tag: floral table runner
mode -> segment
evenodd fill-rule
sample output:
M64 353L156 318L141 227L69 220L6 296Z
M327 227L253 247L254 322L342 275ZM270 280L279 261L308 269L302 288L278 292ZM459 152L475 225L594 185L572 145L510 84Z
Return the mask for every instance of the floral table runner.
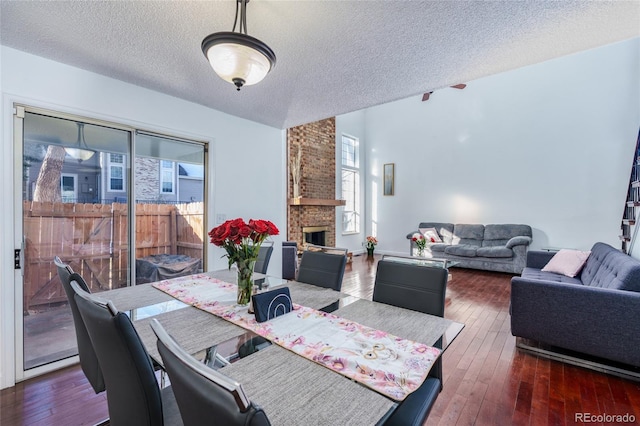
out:
M401 401L422 384L433 364L440 354L440 350L420 343L405 339L314 309L294 304L294 310L290 313L262 323L256 322L254 315L248 313L247 308L236 305L236 285L200 274L153 283L154 287L190 305L216 315L266 338L270 341L356 381L396 401Z

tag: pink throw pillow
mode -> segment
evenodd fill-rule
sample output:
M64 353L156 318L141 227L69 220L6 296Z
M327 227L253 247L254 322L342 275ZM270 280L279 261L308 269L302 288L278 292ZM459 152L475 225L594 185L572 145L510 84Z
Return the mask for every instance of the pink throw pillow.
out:
M552 258L541 270L545 272L552 272L564 275L570 277L575 277L580 272L587 260L591 252L589 251L582 251L566 249L560 249Z

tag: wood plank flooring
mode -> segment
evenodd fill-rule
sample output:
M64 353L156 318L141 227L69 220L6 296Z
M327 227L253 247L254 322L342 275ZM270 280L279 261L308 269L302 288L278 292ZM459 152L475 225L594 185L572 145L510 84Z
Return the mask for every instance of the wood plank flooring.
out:
M640 424L640 383L615 377L527 354L516 349L515 339L510 333L509 303L510 275L506 274L452 268L453 279L448 284L445 317L466 324L465 328L443 355L444 387L425 425L568 425L581 424L576 419L576 413L619 415L629 414L635 416L635 424ZM95 395L79 367L74 366L37 378L26 381L0 392L0 426L24 425L92 425L108 417L105 394ZM378 256L372 260L364 256L355 256L345 272L343 291L364 298L371 298ZM612 424L604 422L591 424Z

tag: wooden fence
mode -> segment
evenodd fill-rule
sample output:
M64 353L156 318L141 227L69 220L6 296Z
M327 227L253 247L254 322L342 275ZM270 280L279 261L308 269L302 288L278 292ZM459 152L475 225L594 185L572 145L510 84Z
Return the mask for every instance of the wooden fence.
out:
M66 301L66 296L61 286L53 260L56 255L84 277L93 292L127 286L129 263L129 248L128 241L129 227L126 204L91 204L32 202L23 202L25 247L24 256L24 309L38 309L43 305ZM161 204L136 204L136 259L154 254L181 254L203 259L204 229L204 206L202 202L175 205Z

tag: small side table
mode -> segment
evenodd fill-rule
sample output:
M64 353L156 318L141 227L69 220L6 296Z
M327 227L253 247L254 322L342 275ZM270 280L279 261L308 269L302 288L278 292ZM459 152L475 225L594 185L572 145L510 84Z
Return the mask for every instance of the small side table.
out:
M552 252L557 252L564 248L560 247L547 246L545 247L541 247L542 252L543 251Z

